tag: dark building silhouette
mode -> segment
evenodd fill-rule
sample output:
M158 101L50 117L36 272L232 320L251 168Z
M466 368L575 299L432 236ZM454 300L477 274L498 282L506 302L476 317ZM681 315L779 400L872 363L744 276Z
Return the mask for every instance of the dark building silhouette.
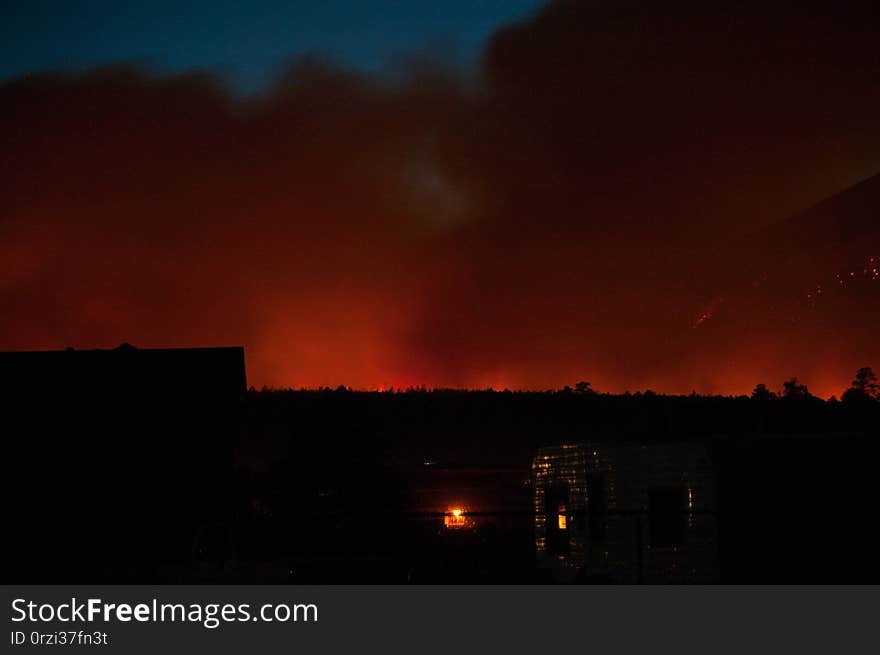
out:
M244 351L242 347L203 348L139 349L127 343L111 350L83 350L69 349L60 351L0 352L0 388L7 396L32 397L35 393L58 401L66 397L85 398L113 397L115 401L123 397L131 408L141 403L184 396L188 401L194 396L211 397L212 402L225 402L242 396L246 390Z
M78 350L0 353L0 390L5 438L4 474L8 487L4 500L14 537L8 540L13 552L7 559L7 580L32 582L170 581L185 577L202 555L199 537L209 526L225 524L232 473L232 447L241 425L241 408L246 388L243 348L139 349L125 344L113 350Z

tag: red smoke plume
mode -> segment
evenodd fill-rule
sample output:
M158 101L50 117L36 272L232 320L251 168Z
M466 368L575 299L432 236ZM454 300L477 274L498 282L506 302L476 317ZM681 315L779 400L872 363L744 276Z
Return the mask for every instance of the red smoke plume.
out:
M0 348L31 348L245 344L251 382L256 385L555 387L585 379L601 390L649 388L670 392L739 392L796 375L821 394L839 393L859 365L880 365L877 283L811 308L792 302L846 265L840 262L880 253L877 229L869 229L853 243L832 240L837 215L828 216L828 249L820 226L813 241L766 250L767 227L880 170L880 62L878 10L868 3L701 3L559 2L492 37L477 76L465 78L425 63L395 77L368 77L316 61L297 63L260 98L240 99L208 73L166 78L123 67L80 75L42 74L0 86ZM880 215L880 190L862 201L858 209ZM711 318L694 321L711 305Z

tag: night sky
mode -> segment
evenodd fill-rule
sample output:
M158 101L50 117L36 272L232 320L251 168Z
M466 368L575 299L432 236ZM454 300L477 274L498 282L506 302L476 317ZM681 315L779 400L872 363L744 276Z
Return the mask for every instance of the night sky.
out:
M796 375L819 395L839 394L859 366L880 367L880 226L880 65L880 12L872 2L640 2L554 2L535 15L528 2L386 2L283 3L161 3L151 12L117 3L17 3L3 15L0 122L0 349L242 344L247 348L249 381L255 385L381 388L415 385L544 389L589 379L598 390L739 393ZM810 207L865 180L864 184L809 212Z
M257 93L292 60L311 53L331 58L347 66L377 72L425 49L438 51L463 70L475 66L487 38L502 23L527 16L540 8L541 0L370 0L362 3L350 0L256 0L245 2L238 0L154 0L142 3L119 0L11 0L4 3L0 43L0 80L8 80L40 70L82 70L126 60L166 74L200 68L224 76L239 93Z

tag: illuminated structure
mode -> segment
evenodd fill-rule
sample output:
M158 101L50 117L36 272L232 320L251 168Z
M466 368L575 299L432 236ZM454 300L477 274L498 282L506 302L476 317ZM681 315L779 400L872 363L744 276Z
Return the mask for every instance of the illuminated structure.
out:
M643 444L639 443L585 442L543 447L536 452L532 463L535 545L539 562L554 571L557 578L573 577L576 573L624 582L651 581L709 582L717 579L716 542L717 528L714 513L714 479L707 450L702 443Z
M473 523L468 517L464 509L457 507L451 508L444 514L444 527L448 529L458 529L472 527Z

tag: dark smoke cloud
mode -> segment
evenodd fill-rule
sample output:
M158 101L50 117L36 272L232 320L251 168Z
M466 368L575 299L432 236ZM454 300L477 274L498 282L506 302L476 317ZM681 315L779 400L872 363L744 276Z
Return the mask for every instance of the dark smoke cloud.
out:
M440 62L424 61L391 77L368 77L319 61L299 61L259 98L239 99L210 73L164 78L126 67L81 75L39 74L0 87L0 314L0 348L108 347L125 340L143 346L245 343L251 381L258 385L427 385L549 387L589 378L598 388L733 392L798 373L820 391L835 392L848 381L849 368L880 361L864 308L843 326L812 314L726 313L718 291L753 281L729 246L880 169L880 51L875 47L879 12L868 3L642 2L556 2L528 21L503 29L492 38L475 79L447 71ZM707 305L718 315L696 330L692 319ZM817 255L808 275L821 276L829 264ZM774 304L759 288L754 307Z

